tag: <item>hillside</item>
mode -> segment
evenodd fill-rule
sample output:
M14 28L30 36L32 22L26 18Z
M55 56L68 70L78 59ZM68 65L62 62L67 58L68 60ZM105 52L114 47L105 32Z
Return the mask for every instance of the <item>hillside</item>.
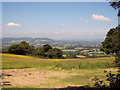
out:
M53 43L55 41L49 38L38 38L24 37L18 38L14 37L10 37L8 38L2 38L2 41L3 45L6 44L13 44L18 43L22 41L26 41L30 43L31 44L42 44L40 43L44 44L49 43Z
M2 58L3 72L5 75L3 81L7 81L11 83L11 85L9 86L5 86L3 87L8 87L27 88L58 88L70 86L76 86L87 85L91 85L93 86L94 84L92 79L96 77L99 77L105 80L105 77L104 70L111 70L115 73L117 69L113 69L113 67L112 63L114 59L113 57L98 58L84 59L42 59L34 57L20 55L6 54L2 54Z
M89 69L104 68L110 68L114 66L112 64L114 59L113 57L95 58L81 59L43 59L35 57L26 56L22 55L6 54L2 54L2 63L3 69L16 69L27 68L44 67L46 68L51 66L51 68L56 68L69 69ZM80 67L81 65L81 68Z
M68 54L69 55L70 55L74 53L77 57L82 56L87 57L85 56L90 57L88 56L93 57L105 57L110 56L112 55L107 55L99 50L100 46L101 46L100 42L98 43L97 41L91 42L93 41L83 41L67 40L68 41L64 40L55 40L48 38L36 38L24 37L20 38L11 37L7 38L2 38L2 46L0 46L0 49L1 47L3 52L7 52L9 46L11 45L20 43L21 41L25 41L30 44L31 44L37 48L41 47L46 44L50 44L53 48L58 48L62 50L65 57L65 58L69 58ZM85 51L87 52L82 52Z

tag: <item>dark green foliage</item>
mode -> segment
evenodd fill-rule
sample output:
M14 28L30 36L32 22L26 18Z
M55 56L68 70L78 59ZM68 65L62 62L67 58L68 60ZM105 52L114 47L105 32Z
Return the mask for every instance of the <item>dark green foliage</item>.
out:
M111 6L115 9L116 9L120 8L120 1L118 2L114 1L116 2L110 2L110 6Z
M35 54L38 56L45 56L45 52L43 48L41 47L39 48L37 48Z
M18 49L17 47L20 45L16 44L14 44L9 47L8 48L8 52L13 54L17 54L18 52L17 53Z
M110 7L111 5L114 9L118 9L120 8L120 1L116 1L116 0L112 2L108 2L110 3ZM119 10L118 15L119 17L120 15L120 10Z
M117 54L120 49L120 46L118 44L118 27L114 28L110 29L110 30L107 34L105 39L102 43L102 47L101 45L100 50L106 53L106 54L115 53Z
M56 48L52 49L49 49L48 52L45 53L47 57L52 58L63 58L62 55L62 51L60 49Z
M30 44L25 41L23 41L18 44L14 44L9 47L8 50L9 53L22 55L33 54L33 53L35 50L34 46L28 45Z
M118 27L110 29L110 30L107 34L106 38L105 39L102 43L102 45L100 49L102 51L106 53L106 54L110 54L111 53L115 54L115 64L118 68L119 66L119 72L120 70L120 49L119 34L119 29L120 31L119 25ZM108 72L107 76L106 74L107 78L106 80L109 81L109 85L110 83L109 87L112 88L119 88L120 90L120 85L119 87L120 81L120 73L114 74L113 74L110 72L112 71ZM104 87L100 84L103 84L99 82L101 81L97 81L95 85L96 86L101 86ZM105 87L105 84L104 85Z
M120 82L120 73L119 72L115 74L111 73L111 71L110 71L106 74L107 78L106 80L109 81L110 86L111 88L115 88L118 89L119 88L120 90L120 84L119 86Z
M60 49L56 48L52 48L49 44L47 44L42 47L36 49L36 55L40 57L49 58L64 58L62 57L63 53Z
M120 31L119 25L118 27L111 29L110 30L107 34L106 38L105 39L102 43L102 45L100 49L102 51L106 53L106 54L110 54L111 53L115 54L115 64L118 68L119 66L119 72L120 70L120 48L119 33L120 32L119 29ZM114 74L113 75L110 71L106 76L107 76L107 79L105 80L109 81L110 86L108 87L115 88L119 88L120 90L120 85L119 87L120 81L120 73ZM100 83L96 82L96 86L98 83L101 87Z
M40 57L45 58L64 58L62 57L63 53L60 49L56 48L51 48L53 47L48 44L46 44L42 47L38 48L35 49L35 47L31 45L28 45L30 44L25 41L23 41L18 44L14 44L9 47L8 50L9 53L21 55L28 55Z
M71 53L68 55L66 55L66 58L72 59L73 58L77 58L75 53Z
M115 89L120 90L120 84L119 86L120 82L120 25L118 25L118 27L111 29L110 30L107 34L106 38L105 39L102 43L102 47L100 48L101 50L102 51L106 53L107 54L114 53L115 55L115 63L117 67L118 65L119 69L118 73L114 74L111 73L111 71L107 73L109 74L105 75L107 76L107 79L105 80L109 81L109 85L110 83L109 88L110 86L111 90ZM115 9L119 9L118 14L118 18L120 15L120 1L117 2L115 1L111 2L108 3L110 3L110 7L111 6ZM100 83L100 81L96 81L95 86L98 86L104 87L105 85L106 88L105 82L104 85L104 86L102 85L100 85L104 82L103 81ZM105 73L107 72L106 70Z
M107 87L107 83L106 85L103 80L101 80L97 77L96 77L93 79L95 82L94 86L99 87L103 88L101 87Z
M106 53L107 54L113 53L115 56L115 63L117 67L120 67L120 58L119 60L120 53L120 45L118 36L118 32L120 28L116 27L116 28L109 29L111 30L107 33L107 35L105 39L102 43L102 47L101 45L100 50Z
M52 49L52 47L48 44L47 44L43 46L44 51L46 52L50 49Z
M94 86L99 87L108 87L112 90L112 89L116 89L119 90L120 88L120 84L119 86L120 82L119 84L120 80L120 73L119 72L115 74L111 73L111 71L107 72L109 73L106 72L108 71L103 71L105 72L103 73L108 73L106 75L107 78L106 81L109 81L109 85L108 85L102 80L101 80L97 77L96 77L93 79L95 82Z

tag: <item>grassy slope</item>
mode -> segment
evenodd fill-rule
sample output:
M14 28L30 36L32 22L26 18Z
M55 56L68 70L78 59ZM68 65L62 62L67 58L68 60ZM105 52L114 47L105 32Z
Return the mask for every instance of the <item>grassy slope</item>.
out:
M56 82L50 83L41 84L38 86L23 86L23 88L38 87L42 88L47 87L47 88L60 87L58 86L63 87L73 85L93 85L93 81L91 80L95 77L98 77L103 79L104 81L105 77L104 70L107 68L111 68L114 66L112 65L114 58L112 57L98 58L80 59L43 59L34 57L18 55L8 54L2 54L2 63L3 69L16 69L31 68L35 68L41 70L45 70L47 72L51 71L55 72L60 73L59 76L55 76L45 77L52 80ZM64 75L68 75L72 74L74 75L68 76L65 78L61 78L60 75L62 73L67 73ZM114 72L114 69L110 69L113 70ZM23 77L26 78L26 76Z
M2 65L3 69L15 69L30 68L40 68L44 67L42 68L49 67L57 68L68 69L89 69L104 68L111 68L114 66L112 65L114 58L112 57L98 58L82 59L43 59L34 57L26 56L19 55L9 54L2 54Z

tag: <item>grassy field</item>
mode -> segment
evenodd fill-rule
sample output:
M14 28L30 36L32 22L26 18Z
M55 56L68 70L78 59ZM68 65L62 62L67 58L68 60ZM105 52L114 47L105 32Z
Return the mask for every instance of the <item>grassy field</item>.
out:
M40 68L44 67L45 68L50 67L55 68L70 69L93 69L102 68L100 69L107 68L112 68L114 67L113 62L114 58L112 57L97 58L83 59L42 59L34 57L20 55L8 54L2 54L2 65L3 69L16 69L31 68Z
M12 73L14 76L10 78L8 78L4 79L8 81L10 80L13 84L13 85L9 87L13 87L32 88L53 88L64 87L68 86L85 85L93 85L93 81L91 80L95 77L98 77L103 79L104 81L105 79L104 69L105 70L110 70L114 72L116 72L117 69L115 69L113 63L114 59L113 57L95 58L74 59L43 59L34 57L18 55L10 54L2 54L2 64L3 70L7 73ZM27 82L27 84L24 83L23 85L19 84L14 77L19 78L19 80L23 80L25 82ZM31 83L28 83L28 79L28 77L30 81L31 79ZM35 84L31 84L32 82L36 82ZM43 80L38 80L38 79L42 79ZM41 71L41 74L37 74L40 73ZM32 77L31 75L32 72ZM24 80L23 79L24 77Z
M61 51L68 52L74 52L78 50L72 49L65 49Z

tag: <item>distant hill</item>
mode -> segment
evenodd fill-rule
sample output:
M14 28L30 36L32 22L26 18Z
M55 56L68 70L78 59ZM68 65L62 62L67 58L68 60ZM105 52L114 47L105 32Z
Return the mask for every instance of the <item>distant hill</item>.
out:
M74 46L74 44L77 44L81 46L82 45L88 45L89 46L96 45L100 46L101 44L101 40L88 41L86 40L55 40L48 38L44 37L40 38L24 37L18 37L20 38L16 37L6 37L1 39L3 40L1 41L2 43L2 47L0 44L0 48L2 48L2 50L7 50L7 49L10 45L20 43L21 41L25 41L29 43L30 44L34 45L36 47L40 47L44 45L45 44L49 44L54 46L61 47L61 46L64 47L66 45L70 44Z
M42 38L38 38L24 37L19 37L21 38L15 37L4 37L6 38L2 38L2 44L5 45L10 45L14 44L19 43L22 41L25 41L29 43L34 45L45 44L59 43L81 43L90 44L93 43L91 44L95 43L93 44L97 43L101 43L101 40L95 40L91 41L85 40L55 40L48 38L44 37Z
M11 45L16 43L20 43L22 41L26 41L31 44L44 44L49 43L47 44L52 43L55 41L53 39L47 38L38 38L24 37L18 38L12 37L8 37L10 38L2 38L2 44L5 45Z

